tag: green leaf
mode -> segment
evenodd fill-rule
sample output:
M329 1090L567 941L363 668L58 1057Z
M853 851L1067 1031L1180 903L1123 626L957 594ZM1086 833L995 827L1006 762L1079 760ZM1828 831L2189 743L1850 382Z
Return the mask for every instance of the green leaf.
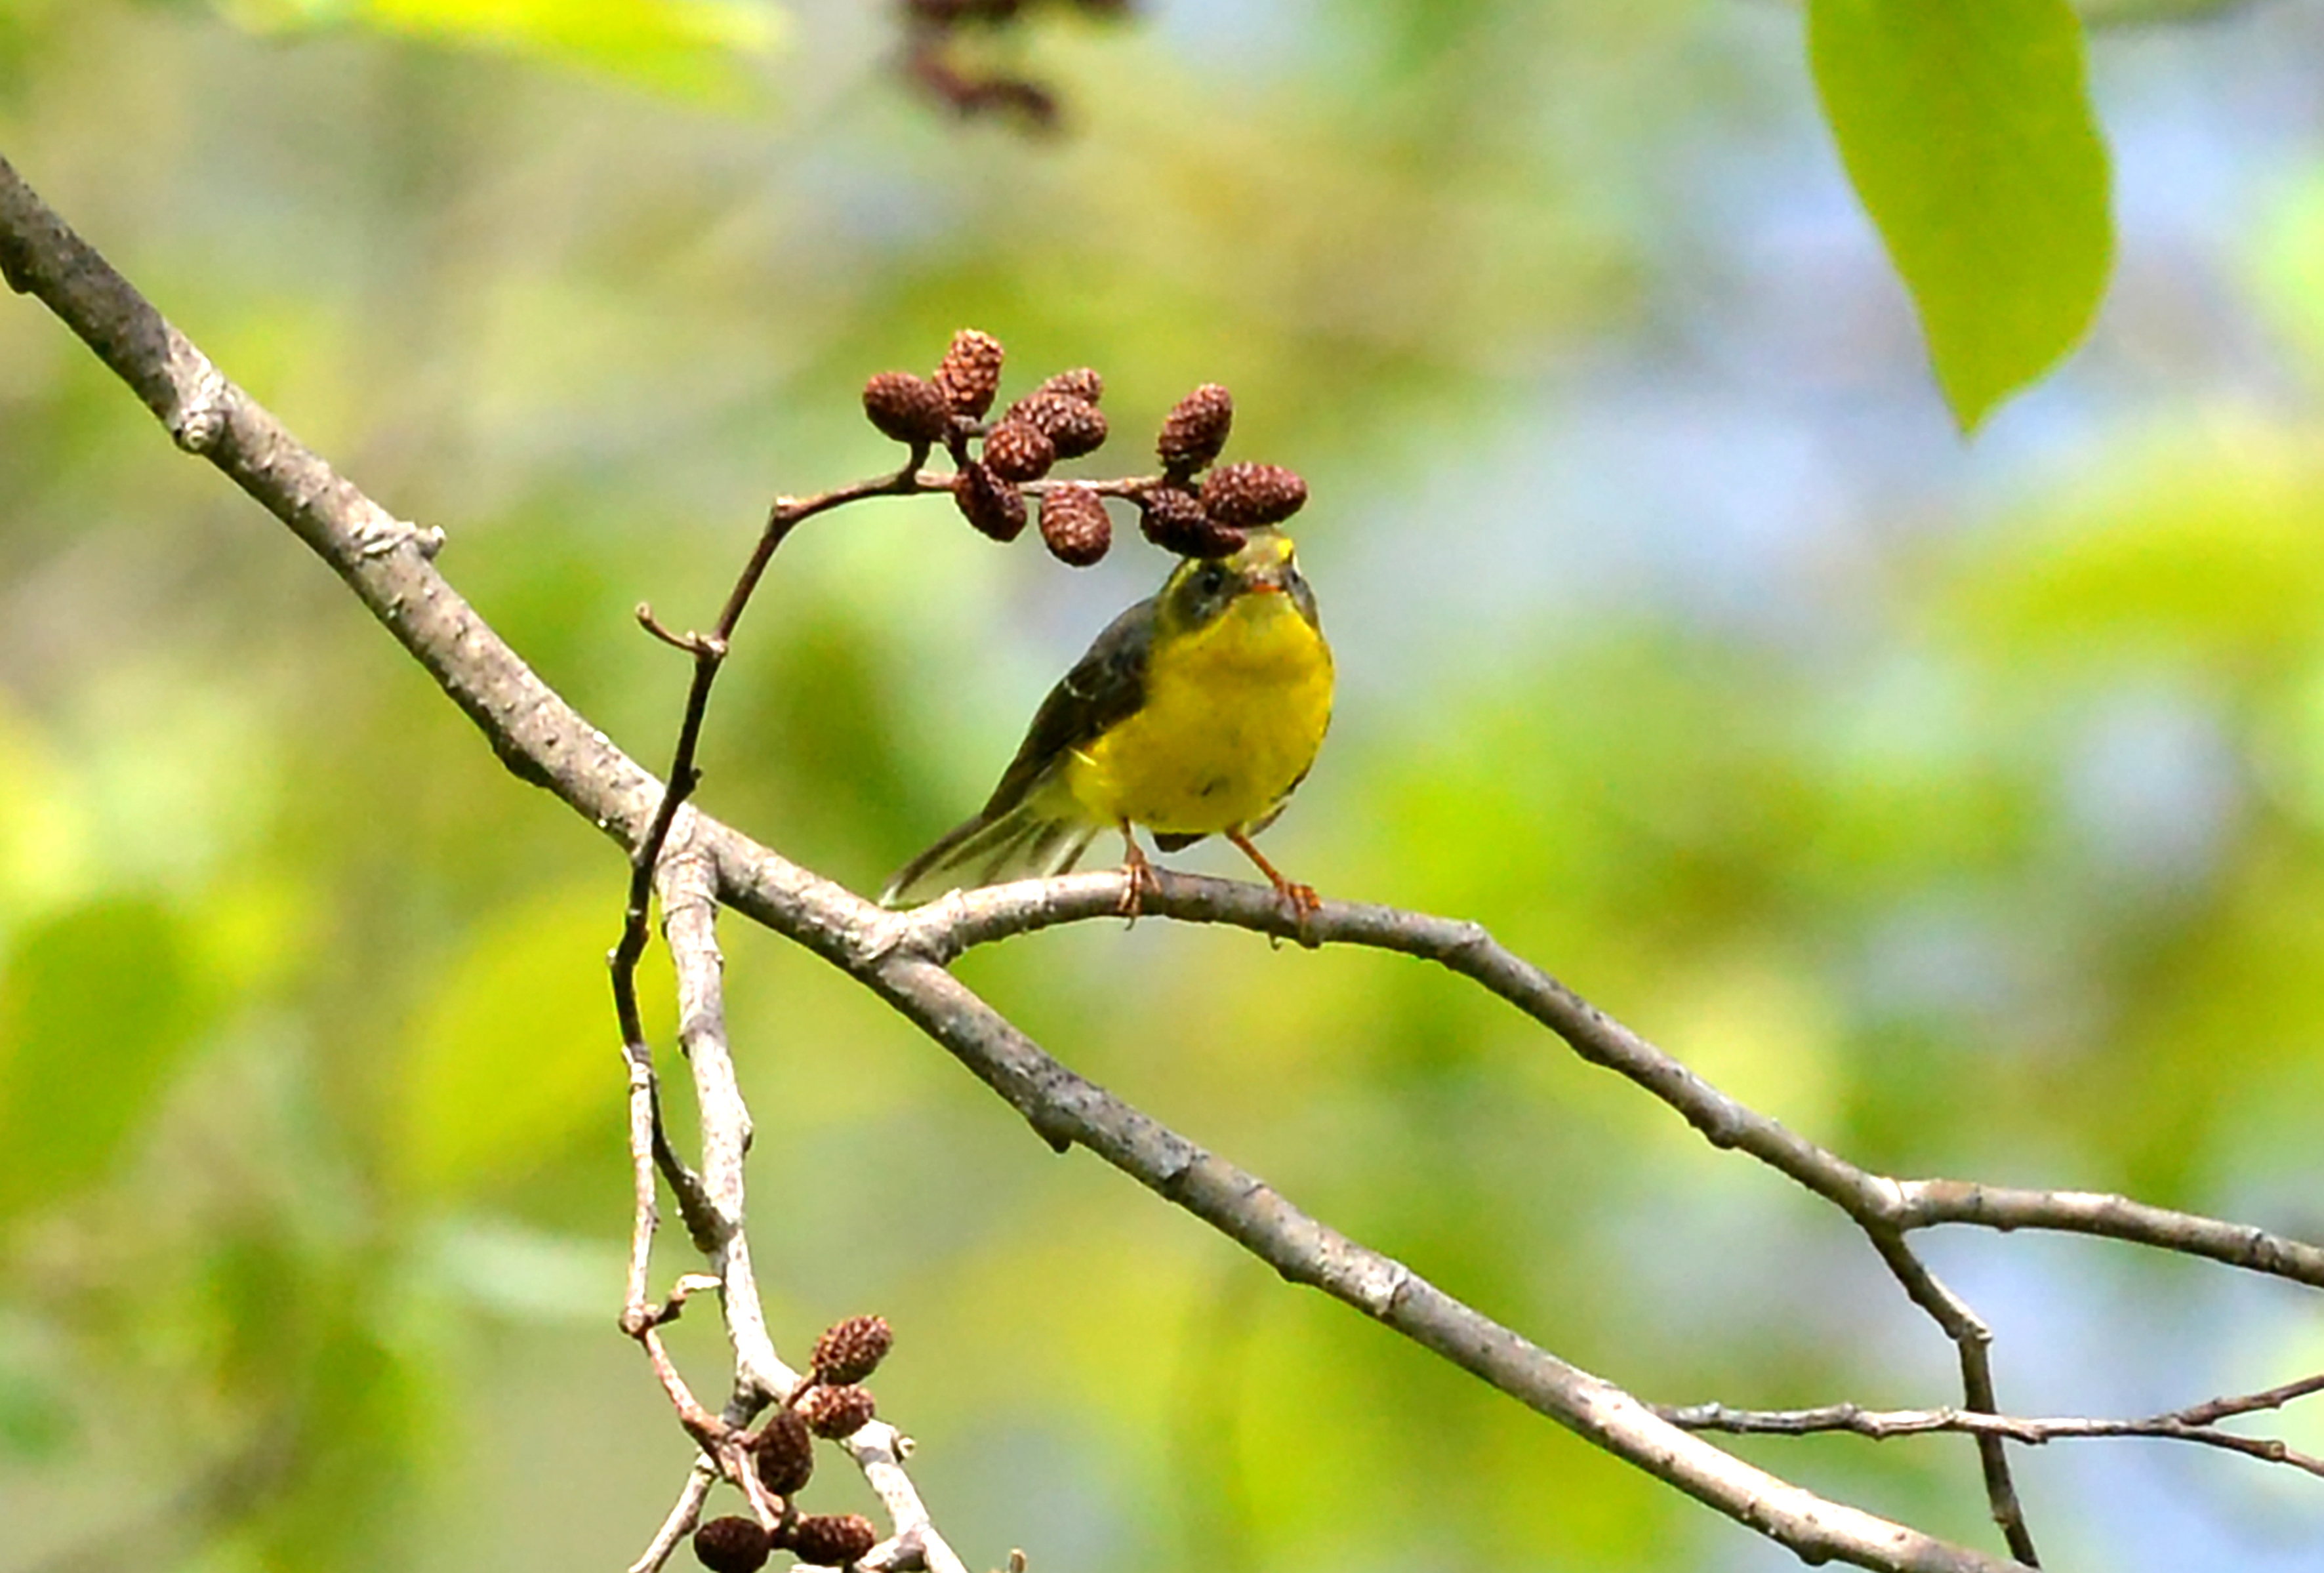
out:
M536 896L479 924L417 1021L399 1079L404 1094L392 1141L398 1178L410 1191L438 1200L470 1195L520 1179L588 1134L617 1147L626 1082L603 955L619 915L600 881ZM662 975L647 967L640 981L659 986Z
M2082 32L2066 0L1810 0L1808 48L1820 94L1848 171L1914 299L1938 382L1964 431L1974 428L1999 400L2049 369L2086 331L2103 291L2112 255L2107 157L2087 97Z
M775 7L752 0L221 0L231 18L255 32L275 32L353 25L458 46L500 51L608 75L679 97L728 101L747 92L747 60L772 52L780 33Z
M0 1216L70 1194L104 1173L167 1088L168 1075L203 1014L189 965L184 921L149 900L115 897L91 902L28 930L6 958L0 983L0 1144L9 1159L0 1169Z

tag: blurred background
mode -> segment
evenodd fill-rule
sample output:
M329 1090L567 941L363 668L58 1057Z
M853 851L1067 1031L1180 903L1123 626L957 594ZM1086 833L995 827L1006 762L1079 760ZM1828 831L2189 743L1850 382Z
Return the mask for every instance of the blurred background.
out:
M1210 379L1238 395L1234 457L1292 465L1313 486L1299 535L1342 674L1334 735L1268 851L1325 893L1472 917L1739 1097L1868 1166L2103 1191L2324 1236L2324 15L2311 5L2110 6L2091 63L2117 170L2118 271L2089 344L1965 443L1929 383L1911 315L1815 115L1796 10L1782 4L1156 0L1126 23L1046 12L978 57L1057 88L1056 135L957 119L900 79L894 14L837 2L435 7L408 0L14 0L0 8L0 152L231 374L394 512L447 530L442 568L561 694L649 765L665 760L687 673L628 613L706 623L775 492L817 490L894 463L857 405L867 373L929 366L960 325L1007 342L1005 398L1071 364L1102 370L1116 440L1082 469L1136 472L1169 404ZM37 305L11 297L0 320L0 1570L625 1567L662 1518L692 1452L616 1317L628 1220L621 1074L601 960L617 928L624 869L602 837L503 771L467 723L279 526L194 461ZM1792 1559L1241 1254L1081 1153L1058 1159L940 1053L814 961L727 922L733 1036L758 1123L751 1220L786 1353L841 1314L882 1311L899 1336L876 1385L940 1525L973 1565L1060 1569L1778 1569ZM1448 977L1408 961L1149 922L1040 934L968 959L962 973L1065 1061L1561 1355L1656 1401L1926 1406L1958 1397L1952 1354L1841 1219ZM861 891L981 801L1046 685L1166 565L1131 532L1093 571L991 544L932 500L824 519L786 547L744 626L709 727L705 807ZM2000 1394L2017 1413L2140 1414L2324 1367L2312 1295L2095 1241L1951 1233L1926 1248L1994 1325ZM2285 1469L2163 1442L2071 1442L2017 1455L2020 1491L2053 1567L2324 1568L2324 1485ZM1738 1449L1819 1489L1996 1550L1967 1441L1819 1439ZM676 1329L690 1373L722 1390L714 1317ZM831 1458L807 1504L862 1510L868 1494ZM2324 1418L2295 1412L2261 1428L2324 1451Z

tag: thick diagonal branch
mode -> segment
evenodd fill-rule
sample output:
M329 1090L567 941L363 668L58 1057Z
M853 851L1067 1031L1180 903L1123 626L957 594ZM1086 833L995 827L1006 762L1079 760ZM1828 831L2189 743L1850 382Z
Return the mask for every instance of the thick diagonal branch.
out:
M1617 1387L1565 1363L1293 1207L1271 1189L1065 1070L952 978L942 963L969 943L1115 911L1122 888L1118 875L1092 875L975 893L912 915L890 915L705 817L693 833L715 876L714 894L863 980L982 1077L1051 1142L1083 1144L1240 1241L1293 1279L1332 1292L1604 1446L1809 1559L1890 1568L1996 1569L2003 1563L1804 1492L1667 1424ZM662 796L659 784L540 682L434 568L438 536L397 520L357 491L223 376L50 211L0 160L0 269L14 286L37 295L125 378L183 446L209 459L324 558L476 723L500 758L634 851ZM2101 1196L1994 1190L1958 1182L1901 1182L1868 1173L1728 1098L1470 924L1334 902L1307 922L1308 937L1398 950L1447 964L1536 1016L1587 1058L1618 1071L1683 1115L1715 1144L1751 1153L1864 1221L1900 1231L1950 1221L2104 1234L2324 1285L2324 1250L2260 1231ZM1271 891L1219 881L1169 877L1148 911L1292 936Z

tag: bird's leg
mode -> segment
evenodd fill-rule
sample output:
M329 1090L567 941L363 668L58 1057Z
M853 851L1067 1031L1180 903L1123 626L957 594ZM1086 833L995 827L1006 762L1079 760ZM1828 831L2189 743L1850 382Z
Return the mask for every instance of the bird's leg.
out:
M1228 839L1248 857L1267 878L1291 915L1304 931L1309 917L1320 909L1320 898L1311 886L1291 881L1280 873L1241 831L1231 829L1225 832Z
M1155 869L1139 846L1129 823L1125 822L1119 826L1125 841L1124 873L1128 880L1118 907L1121 915L1133 921L1140 913L1144 897L1149 892L1157 897L1161 894L1160 883Z

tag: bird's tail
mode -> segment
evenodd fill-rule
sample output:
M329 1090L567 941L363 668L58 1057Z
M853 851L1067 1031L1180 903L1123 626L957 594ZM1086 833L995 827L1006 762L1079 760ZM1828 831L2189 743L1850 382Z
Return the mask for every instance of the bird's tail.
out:
M954 829L899 870L881 892L881 905L893 907L916 905L956 889L972 888L1017 878L1054 876L1071 870L1102 827L1074 809L1070 798L1062 804L1037 791L999 814L982 814Z

